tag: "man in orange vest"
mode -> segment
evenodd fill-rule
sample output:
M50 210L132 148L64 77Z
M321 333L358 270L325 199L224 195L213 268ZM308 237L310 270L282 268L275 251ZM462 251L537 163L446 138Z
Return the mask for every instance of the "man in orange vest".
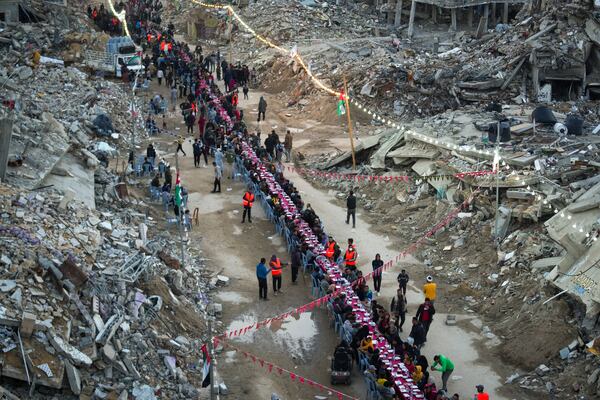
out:
M357 254L356 249L355 249L353 244L349 244L348 249L346 250L344 258L345 262L345 266L351 270L356 270L356 266Z
M243 222L244 224L247 214L249 223L252 223L251 212L254 200L254 194L249 190L247 190L243 196L243 199L242 203L244 210L243 209L243 213L242 224Z
M333 257L335 253L335 248L337 244L335 240L334 240L332 236L329 236L326 250L325 254L327 258L331 260Z
M282 272L283 266L280 259L273 254L269 263L269 266L271 269L273 284L274 295L277 295L278 293L282 294L281 288L282 278Z
M488 395L485 391L484 393L484 386L482 385L477 385L476 387L477 393L474 398L474 400L489 400L489 393Z

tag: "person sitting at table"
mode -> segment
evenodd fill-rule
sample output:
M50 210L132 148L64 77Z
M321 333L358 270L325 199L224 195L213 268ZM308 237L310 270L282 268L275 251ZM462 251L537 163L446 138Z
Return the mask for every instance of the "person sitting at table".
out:
M353 349L358 350L363 339L367 337L369 334L369 329L367 325L362 325L357 331L353 337L352 339L351 346Z
M352 306L346 303L346 295L345 293L341 293L340 295L335 298L333 306L333 311L342 316L352 311Z
M357 295L360 301L366 304L368 304L372 299L372 293L368 285L364 284L363 285L359 285L360 290L358 291Z
M388 311L384 312L378 324L378 328L381 333L387 333L388 330L391 324L390 323L390 316L388 312L386 312Z
M391 400L396 399L395 391L391 382L386 380L385 381L382 385L377 385L377 389L379 393L384 400Z
M355 281L356 279L356 274L348 268L345 268L342 277L351 283ZM363 301L362 298L361 301Z
M376 383L377 379L377 369L375 366L371 365L369 365L365 370L364 375L366 379L372 381Z
M437 390L435 384L435 383L432 382L430 383L425 384L423 392L425 400L436 400L437 396Z
M403 362L410 374L414 373L415 369L415 365L413 364L411 356L409 354L405 353Z
M332 293L335 289L335 285L333 285L332 281L332 280L328 275L324 275L319 284L321 289L324 293L328 294ZM332 287L332 285L333 286L333 290Z
M366 353L369 349L372 351L374 351L374 347L372 339L370 336L365 337L360 343L359 351Z
M355 318L356 318L354 314L350 314L346 319L343 325L344 328L346 332L349 332L353 336L356 332L359 326L356 322Z

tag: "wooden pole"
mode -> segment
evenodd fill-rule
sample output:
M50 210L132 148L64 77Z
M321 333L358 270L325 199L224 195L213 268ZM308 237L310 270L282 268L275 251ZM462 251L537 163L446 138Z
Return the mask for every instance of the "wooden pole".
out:
M13 120L10 116L9 118L0 119L0 181L4 182L6 178L7 167L9 156L9 150L12 136Z
M232 55L232 51L233 31L233 14L230 9L228 11L230 28L229 47L229 65L233 65Z
M344 78L344 97L346 109L348 128L348 132L351 146L353 171L357 170L356 169L355 146L354 148L353 134L349 102L348 98L349 98L348 94L347 83L345 76Z

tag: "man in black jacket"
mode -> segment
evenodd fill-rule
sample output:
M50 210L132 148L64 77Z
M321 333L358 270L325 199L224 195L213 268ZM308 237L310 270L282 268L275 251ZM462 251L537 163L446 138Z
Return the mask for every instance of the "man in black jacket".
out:
M350 216L352 216L353 229L354 227L355 229L355 224L356 202L356 198L354 195L352 190L351 190L348 197L347 198L347 213L346 224L349 224Z
M422 325L416 317L412 317L412 323L413 325L410 332L409 336L413 338L413 344L416 348L420 349L426 341L426 335L425 330Z

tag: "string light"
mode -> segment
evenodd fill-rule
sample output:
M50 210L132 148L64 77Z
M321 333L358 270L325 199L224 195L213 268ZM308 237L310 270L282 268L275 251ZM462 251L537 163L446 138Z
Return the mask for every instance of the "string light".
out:
M289 51L271 41L271 40L255 32L235 11L232 6L228 5L212 4L205 3L199 0L190 0L194 3L206 8L215 9L227 10L228 14L237 20L241 26L258 40L271 48L273 48L285 54L291 54ZM300 55L296 52L292 58L297 61L300 66L315 85L324 91L335 96L340 96L341 93L327 86L313 74ZM363 105L357 102L346 93L348 101L353 104L360 110L366 111L368 115L372 115L373 119L381 121L385 124L404 130L404 127L383 118ZM451 149L460 149L455 143L440 141L429 136L410 131L406 131L406 135L430 143L440 144ZM125 17L125 10L117 13L113 5L112 0L108 0L111 11L121 22L124 27L126 35L130 37ZM464 150L483 156L492 156L492 152L488 150L478 150L468 145ZM507 171L512 168L506 163L497 150L494 152L502 162L502 166L506 166ZM521 179L521 184L525 187L525 179ZM558 214L559 210L554 208L554 213ZM544 199L543 204L548 204L548 200ZM561 212L560 216L564 218L565 214ZM568 215L568 220L572 219L572 215ZM527 190L531 191L531 187L528 185ZM589 237L589 233L586 233L586 237ZM582 227L579 232L583 232ZM594 237L595 242L598 237ZM575 229L576 224L572 225Z

